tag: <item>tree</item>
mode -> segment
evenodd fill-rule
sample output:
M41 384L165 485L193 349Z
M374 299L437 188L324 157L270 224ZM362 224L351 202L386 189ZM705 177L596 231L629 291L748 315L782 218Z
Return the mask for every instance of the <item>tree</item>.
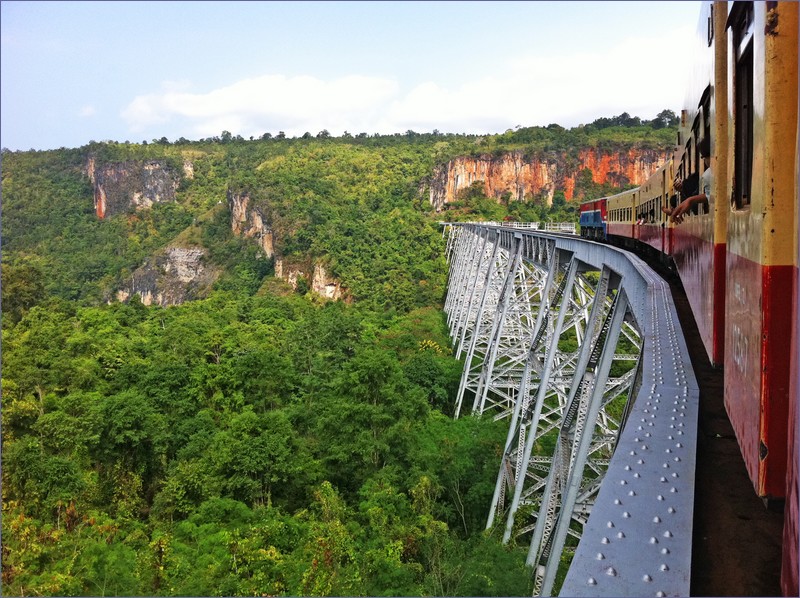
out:
M2 297L3 315L7 314L11 321L15 323L21 319L25 312L38 303L45 297L44 275L40 267L30 260L17 264L4 263L1 271L2 281L0 285L2 289Z
M680 120L672 110L666 109L660 112L653 121L652 125L654 129L658 129L677 126Z

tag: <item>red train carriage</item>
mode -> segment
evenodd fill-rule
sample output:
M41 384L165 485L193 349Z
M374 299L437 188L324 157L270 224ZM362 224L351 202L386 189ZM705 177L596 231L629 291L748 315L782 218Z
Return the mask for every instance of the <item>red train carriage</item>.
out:
M728 79L729 157L724 198L731 198L727 221L727 296L725 304L725 404L752 481L759 496L771 499L785 496L791 331L794 270L794 223L797 217L797 197L794 183L797 118L797 32L798 4L793 2L779 3L733 3L727 18L725 34L728 42Z
M634 239L635 223L635 214L636 204L639 193L639 188L618 193L607 198L608 221L607 232L608 237L613 238L618 242L624 239Z
M724 344L724 310L719 304L725 294L725 263L726 229L721 224L726 216L719 213L728 210L725 193L714 187L714 183L724 184L725 176L719 176L720 162L727 162L727 146L724 135L719 136L719 129L726 121L726 64L725 10L719 10L714 16L710 2L703 5L695 45L696 60L687 87L687 93L682 112L675 171L678 179L682 182L683 197L701 195L706 177L713 179L709 201L696 204L683 218L683 222L677 227L670 223L671 245L670 253L681 279L709 359L715 365L723 364Z
M637 214L635 236L642 243L661 253L670 253L670 247L668 241L667 217L661 208L669 205L669 199L673 192L672 186L673 176L673 161L669 160L648 178L646 182L640 187L636 209Z

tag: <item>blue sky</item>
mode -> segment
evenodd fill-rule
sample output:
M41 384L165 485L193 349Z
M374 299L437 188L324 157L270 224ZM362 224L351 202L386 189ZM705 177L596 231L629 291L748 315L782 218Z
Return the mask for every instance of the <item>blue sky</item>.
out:
M11 150L77 147L94 140L133 141L209 137L226 130L247 137L283 131L290 136L327 129L332 135L436 130L459 133L497 133L513 127L557 123L568 127L624 112L650 119L664 108L680 110L684 89L673 64L687 63L700 8L698 2L108 2L32 2L5 0L0 3L1 53L0 143Z

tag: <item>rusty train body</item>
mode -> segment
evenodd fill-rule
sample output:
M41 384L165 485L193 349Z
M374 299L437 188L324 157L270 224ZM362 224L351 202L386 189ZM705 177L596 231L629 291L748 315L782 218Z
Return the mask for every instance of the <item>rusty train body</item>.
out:
M580 204L581 235L655 253L671 262L682 282L710 362L724 368L724 403L756 494L766 500L785 500L782 588L785 595L798 596L798 401L800 278L797 273L800 262L800 175L798 111L798 2L706 2L702 6L690 73L674 155L640 187ZM709 193L681 218L674 219L661 208L672 209L679 198L676 181L700 180L708 164L710 171ZM704 163L699 148L709 155Z

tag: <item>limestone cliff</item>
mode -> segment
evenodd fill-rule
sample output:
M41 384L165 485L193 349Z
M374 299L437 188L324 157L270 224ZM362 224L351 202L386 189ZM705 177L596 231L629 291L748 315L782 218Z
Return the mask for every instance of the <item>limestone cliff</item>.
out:
M267 257L275 257L275 276L287 281L295 291L301 280L305 281L311 291L325 298L333 300L347 299L347 292L339 281L329 275L322 263L312 260L285 259L275 254L275 233L262 208L254 203L247 192L234 192L229 189L227 193L227 201L231 216L231 227L234 234L250 238L257 242Z
M504 153L500 155L460 156L438 167L433 174L430 187L430 202L438 212L447 204L457 200L458 192L469 187L476 182L482 182L485 196L499 199L509 192L512 200L524 201L543 197L549 206L557 189L563 191L567 200L573 200L579 173L585 169L590 170L595 183L611 183L617 186L642 183L660 166L666 161L668 154L662 151L635 149L610 153L594 148L585 148L570 156L565 152L553 152L544 157L527 157L520 151Z
M85 167L85 172L92 182L94 193L94 206L96 214L100 218L126 212L132 209L147 208L154 204L175 201L175 196L180 180L180 174L176 173L163 161L156 160L144 161L132 161L98 164L94 157L90 157ZM185 163L184 170L188 167Z
M324 266L317 262L299 263L293 262L285 264L283 259L275 259L275 277L285 279L296 291L302 278L311 283L309 289L324 298L332 300L348 299L347 290L341 286L340 282L334 278L329 276Z
M235 193L228 189L227 196L228 205L231 213L231 226L234 234L255 239L268 258L274 257L274 239L272 229L267 225L265 216L259 208L251 205L250 197L246 192Z
M136 294L140 295L143 304L164 306L181 304L186 301L199 298L205 295L219 276L219 272L205 263L206 250L200 247L167 247L165 250L151 258L141 267L134 271L127 284L117 291L116 300L123 302Z

